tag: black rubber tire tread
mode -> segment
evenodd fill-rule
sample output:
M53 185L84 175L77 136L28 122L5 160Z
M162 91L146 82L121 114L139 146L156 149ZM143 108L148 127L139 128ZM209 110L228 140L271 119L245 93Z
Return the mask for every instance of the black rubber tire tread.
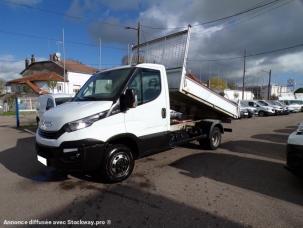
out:
M203 139L199 140L199 143L202 149L213 150L215 150L220 146L222 137L221 135L221 131L218 127L214 127L208 138ZM213 145L211 138L212 138L212 137L215 133L219 133L220 141L218 145L217 146Z

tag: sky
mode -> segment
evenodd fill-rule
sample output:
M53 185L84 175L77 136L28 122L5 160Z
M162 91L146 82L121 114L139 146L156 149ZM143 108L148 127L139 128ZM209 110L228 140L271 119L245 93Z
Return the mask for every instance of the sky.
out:
M128 45L136 42L136 30L125 30L126 26L136 27L138 20L142 24L141 40L146 41L153 38L185 29L188 24L192 25L188 68L203 80L218 76L240 85L243 72L243 57L245 48L248 56L246 60L246 84L252 84L265 85L268 81L268 71L272 69L272 83L286 85L289 79L294 79L297 87L303 87L303 45L303 16L303 0L211 0L126 0L122 1L114 0L63 0L59 1L45 0L0 0L0 16L1 20L0 31L0 78L7 80L20 77L20 73L24 68L24 60L34 54L37 60L44 60L49 58L49 54L56 52L62 52L62 34L64 29L66 59L78 60L91 66L98 67L99 61L99 43L101 38L101 67L105 68L120 65L124 56L128 54ZM210 23L204 23L238 13L268 3L268 5L228 19ZM282 51L274 50L287 48ZM287 47L297 46L295 49Z

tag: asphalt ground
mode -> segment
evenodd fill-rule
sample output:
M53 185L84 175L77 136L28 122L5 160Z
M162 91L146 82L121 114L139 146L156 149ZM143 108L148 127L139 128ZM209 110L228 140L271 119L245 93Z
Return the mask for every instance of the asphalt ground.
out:
M285 147L288 135L295 129L297 124L303 120L303 112L286 116L267 117L237 120L225 126L233 128L233 133L224 133L224 138L221 148L215 151L201 150L197 144L191 144L138 160L132 176L127 180L118 184L103 184L88 176L65 176L50 168L45 167L37 161L34 149L34 137L30 133L13 128L14 120L9 117L0 117L0 226L7 227L15 227L4 224L12 222L29 222L37 224L49 221L49 223L59 222L66 223L61 227L78 227L78 225L67 225L72 223L83 224L93 220L95 226L97 221L104 227L291 227L303 227L303 180L291 174L284 168L285 162ZM42 225L31 225L36 228Z

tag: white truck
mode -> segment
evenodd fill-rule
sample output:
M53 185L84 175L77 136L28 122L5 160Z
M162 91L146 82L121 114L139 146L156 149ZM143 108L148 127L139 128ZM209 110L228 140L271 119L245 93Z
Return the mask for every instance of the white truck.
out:
M187 76L185 66L166 70L164 66L159 64L145 63L141 64L124 66L97 73L90 78L71 102L65 103L46 112L43 116L36 134L36 147L38 160L45 165L55 167L69 172L74 171L92 172L100 174L105 181L112 182L119 182L129 177L133 170L136 159L169 149L190 141L198 140L202 147L210 149L217 149L221 142L221 135L225 131L221 121L239 117L239 109L237 105L216 93Z

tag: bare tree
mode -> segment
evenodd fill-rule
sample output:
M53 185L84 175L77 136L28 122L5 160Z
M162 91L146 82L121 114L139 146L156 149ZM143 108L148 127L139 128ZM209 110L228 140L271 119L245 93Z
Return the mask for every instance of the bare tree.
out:
M3 94L5 90L5 81L2 79L0 79L0 94Z
M48 87L50 88L53 93L54 93L54 89L55 89L57 85L57 81L49 80L47 83Z

